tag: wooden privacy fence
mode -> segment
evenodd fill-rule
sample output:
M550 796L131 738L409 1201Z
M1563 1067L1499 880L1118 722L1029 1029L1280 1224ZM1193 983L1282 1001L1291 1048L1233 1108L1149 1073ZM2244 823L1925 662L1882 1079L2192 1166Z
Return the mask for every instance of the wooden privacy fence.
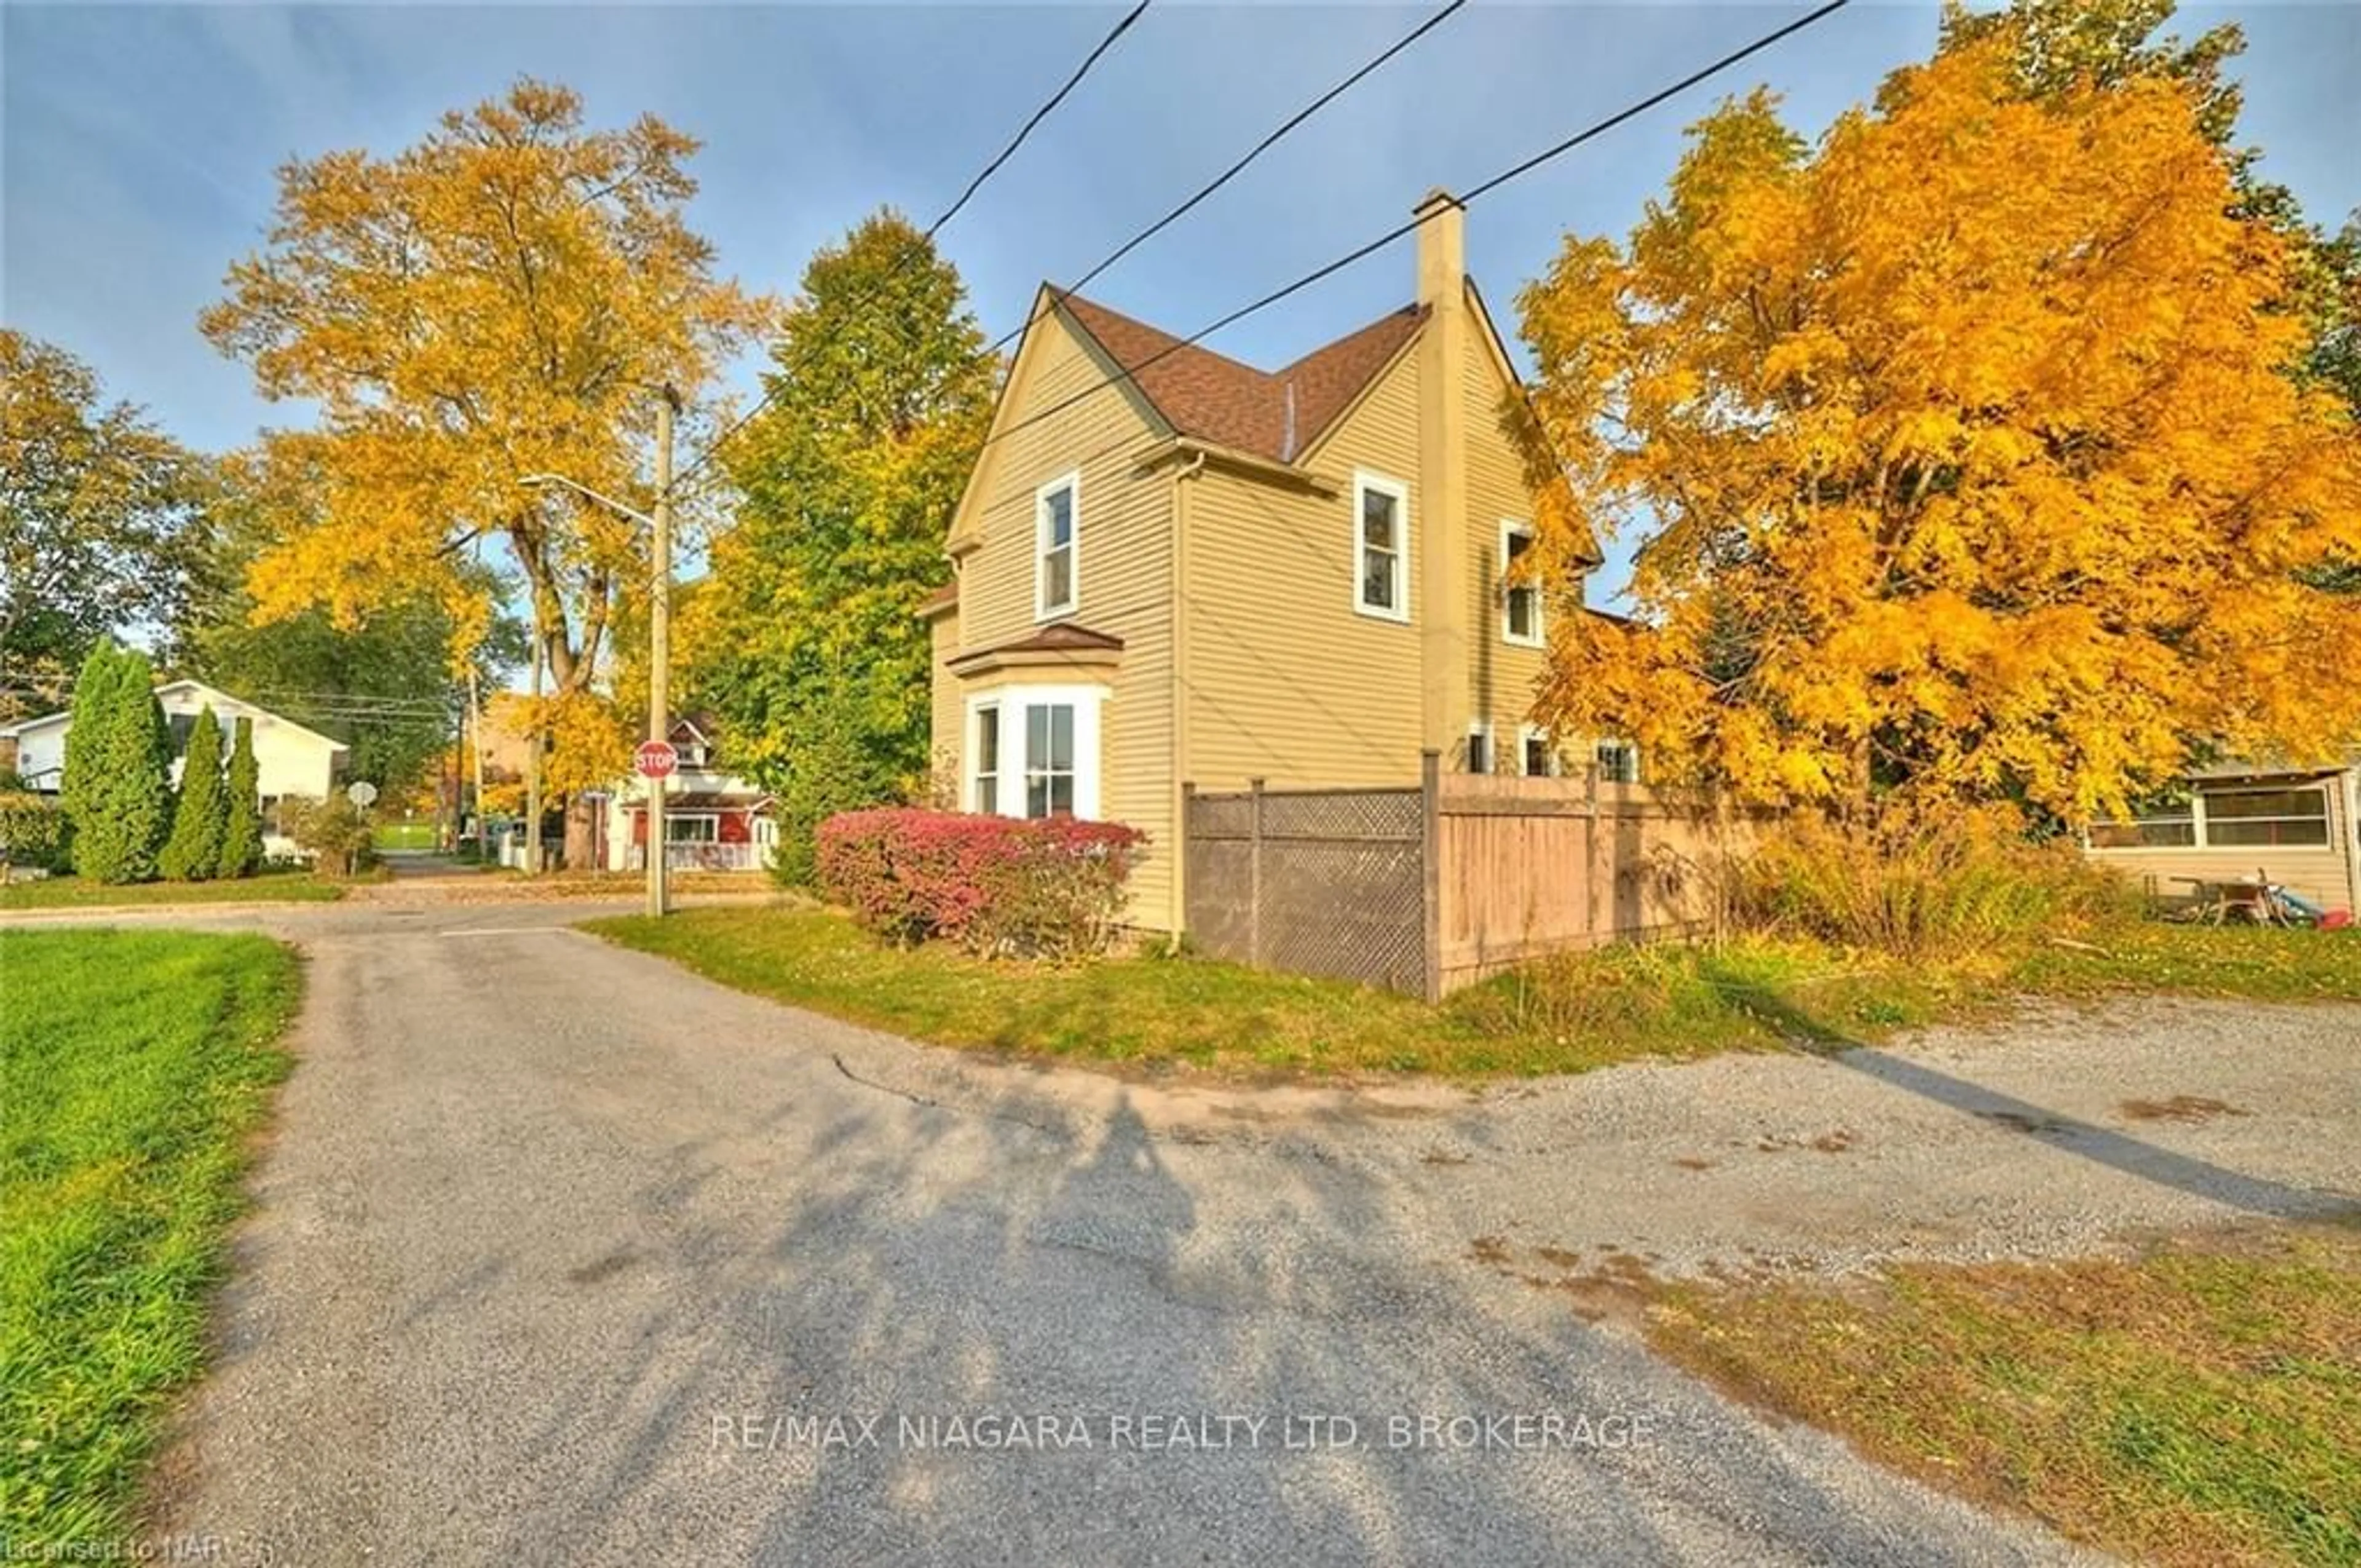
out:
M1714 917L1713 861L1749 839L1754 820L1598 779L1444 775L1430 751L1418 787L1287 789L1212 794L1187 785L1183 828L1186 920L1191 938L1213 956L1274 969L1363 981L1432 1000L1541 955L1694 928Z

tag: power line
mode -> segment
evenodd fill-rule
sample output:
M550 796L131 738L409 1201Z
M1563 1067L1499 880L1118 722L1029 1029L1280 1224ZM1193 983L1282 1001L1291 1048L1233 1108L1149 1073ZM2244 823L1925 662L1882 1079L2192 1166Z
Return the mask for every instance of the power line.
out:
M1478 183L1457 199L1462 207L1597 137L1846 7L1851 0L1828 0L1818 7L1701 68L1696 71ZM1135 380L1137 372L1355 264L1421 227L1431 216L1419 215L1220 318L1195 332L986 438L987 446L1066 410L1114 385Z
M927 228L926 237L929 239L959 213L987 181L1017 151L1033 130L1065 99L1112 47L1146 12L1151 0L1138 0L1080 64L1063 85L1030 116L1005 148L973 178L956 201Z
M1213 195L1266 152L1319 112L1464 7L1467 0L1454 0L1284 121L1203 187L1147 227L1139 231L1070 284L1066 291L1077 291L1105 272L1137 247ZM1026 324L1019 324L991 345L995 354L1023 334Z
M1137 0L1049 98L1033 112L1012 138L969 183L960 195L925 228L918 242L904 250L876 287L855 302L847 314L855 314L875 302L917 257L925 255L935 236L967 204L983 184L1009 160L1047 116L1056 109L1149 6L1153 0ZM774 402L787 381L784 371L747 411L722 429L673 479L672 488L677 490L712 461L720 450Z

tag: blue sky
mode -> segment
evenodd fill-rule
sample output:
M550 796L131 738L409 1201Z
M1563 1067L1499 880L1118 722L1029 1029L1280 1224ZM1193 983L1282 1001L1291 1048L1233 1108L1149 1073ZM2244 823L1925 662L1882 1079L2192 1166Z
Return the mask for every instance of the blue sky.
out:
M419 138L440 111L495 95L522 73L566 82L605 125L650 111L704 139L691 221L718 246L721 269L759 289L789 291L809 253L884 202L927 219L940 210L1118 14L1100 5L89 5L0 3L0 320L71 348L183 441L215 451L246 442L274 413L194 330L228 263L259 245L282 160L354 145L388 152ZM1114 306L1184 334L1398 223L1430 186L1466 187L1787 18L1791 7L1720 5L1510 5L1477 0L1090 290ZM942 236L994 335L1017 323L1038 281L1075 276L1425 14L1388 5L1208 5L1161 0ZM1469 212L1469 266L1502 313L1568 230L1622 234L1673 168L1683 128L1723 93L1765 81L1785 96L1790 121L1813 133L1934 41L1934 5L1861 4L1494 195ZM2361 97L2348 91L2361 51L2361 5L2187 6L2184 35L2229 17L2247 27L2246 135L2316 218L2338 221L2361 202ZM1405 301L1412 263L1405 243L1223 334L1211 345L1256 363L1278 364Z

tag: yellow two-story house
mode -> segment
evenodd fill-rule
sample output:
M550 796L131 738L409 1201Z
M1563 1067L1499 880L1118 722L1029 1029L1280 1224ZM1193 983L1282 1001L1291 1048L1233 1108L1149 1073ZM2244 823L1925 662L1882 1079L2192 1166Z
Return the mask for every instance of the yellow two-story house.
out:
M1532 496L1508 417L1523 389L1466 269L1462 206L1440 192L1421 203L1415 302L1273 372L1245 366L1054 287L1042 289L948 536L956 580L931 600L933 729L938 763L962 810L1037 816L1063 811L1144 828L1151 850L1134 878L1131 923L1148 931L1183 928L1183 784L1215 790L1415 784L1429 748L1450 768L1483 773L1554 771L1555 749L1527 719L1544 657L1544 594L1509 569L1532 541Z

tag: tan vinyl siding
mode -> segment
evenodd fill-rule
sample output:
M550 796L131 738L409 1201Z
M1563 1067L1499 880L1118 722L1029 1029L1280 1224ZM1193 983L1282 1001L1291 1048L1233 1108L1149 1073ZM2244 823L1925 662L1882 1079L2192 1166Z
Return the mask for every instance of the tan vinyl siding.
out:
M931 624L930 738L928 762L930 804L955 810L961 802L961 771L963 764L963 707L957 678L948 669L947 661L959 651L959 613L955 609L936 618Z
M1529 720L1535 688L1546 663L1543 650L1510 643L1504 639L1500 566L1500 525L1505 519L1530 523L1534 514L1518 448L1503 420L1503 399L1512 391L1480 326L1466 334L1463 370L1467 436L1468 541L1476 563L1470 574L1474 707L1492 727L1497 752L1513 770L1518 729Z
M1356 612L1356 557L1353 484L1356 469L1367 469L1407 488L1411 560L1404 574L1413 621L1419 613L1417 553L1429 547L1419 494L1416 356L1401 356L1307 462L1336 492L1323 497L1208 467L1187 483L1187 581L1181 587L1186 656L1183 668L1184 771L1202 790L1236 790L1258 775L1276 787L1408 783L1418 777L1421 718L1418 628Z
M1035 631L1035 500L1040 486L1080 470L1078 600L1072 612L1057 619L1125 640L1115 674L1030 674L1034 680L1106 681L1113 692L1103 708L1102 816L1145 829L1152 844L1133 882L1133 920L1159 930L1173 927L1171 863L1178 850L1170 779L1170 473L1136 474L1135 468L1161 435L1123 389L1109 387L1003 440L978 477L989 492L971 499L972 530L983 542L962 563L956 637L960 650L985 649L1022 639ZM1001 416L1005 429L1105 380L1111 369L1054 313L1039 323ZM966 767L965 698L971 692L1016 683L1027 676L986 674L963 683L939 665L934 711L957 737L957 768Z
M2341 778L2327 780L2329 843L2324 847L2246 846L2092 848L2088 852L2092 861L2146 885L2151 881L2155 893L2166 897L2185 897L2191 890L2178 878L2194 877L2218 882L2252 881L2259 872L2324 909L2352 906L2351 857L2355 852L2355 826L2349 815L2349 795Z

